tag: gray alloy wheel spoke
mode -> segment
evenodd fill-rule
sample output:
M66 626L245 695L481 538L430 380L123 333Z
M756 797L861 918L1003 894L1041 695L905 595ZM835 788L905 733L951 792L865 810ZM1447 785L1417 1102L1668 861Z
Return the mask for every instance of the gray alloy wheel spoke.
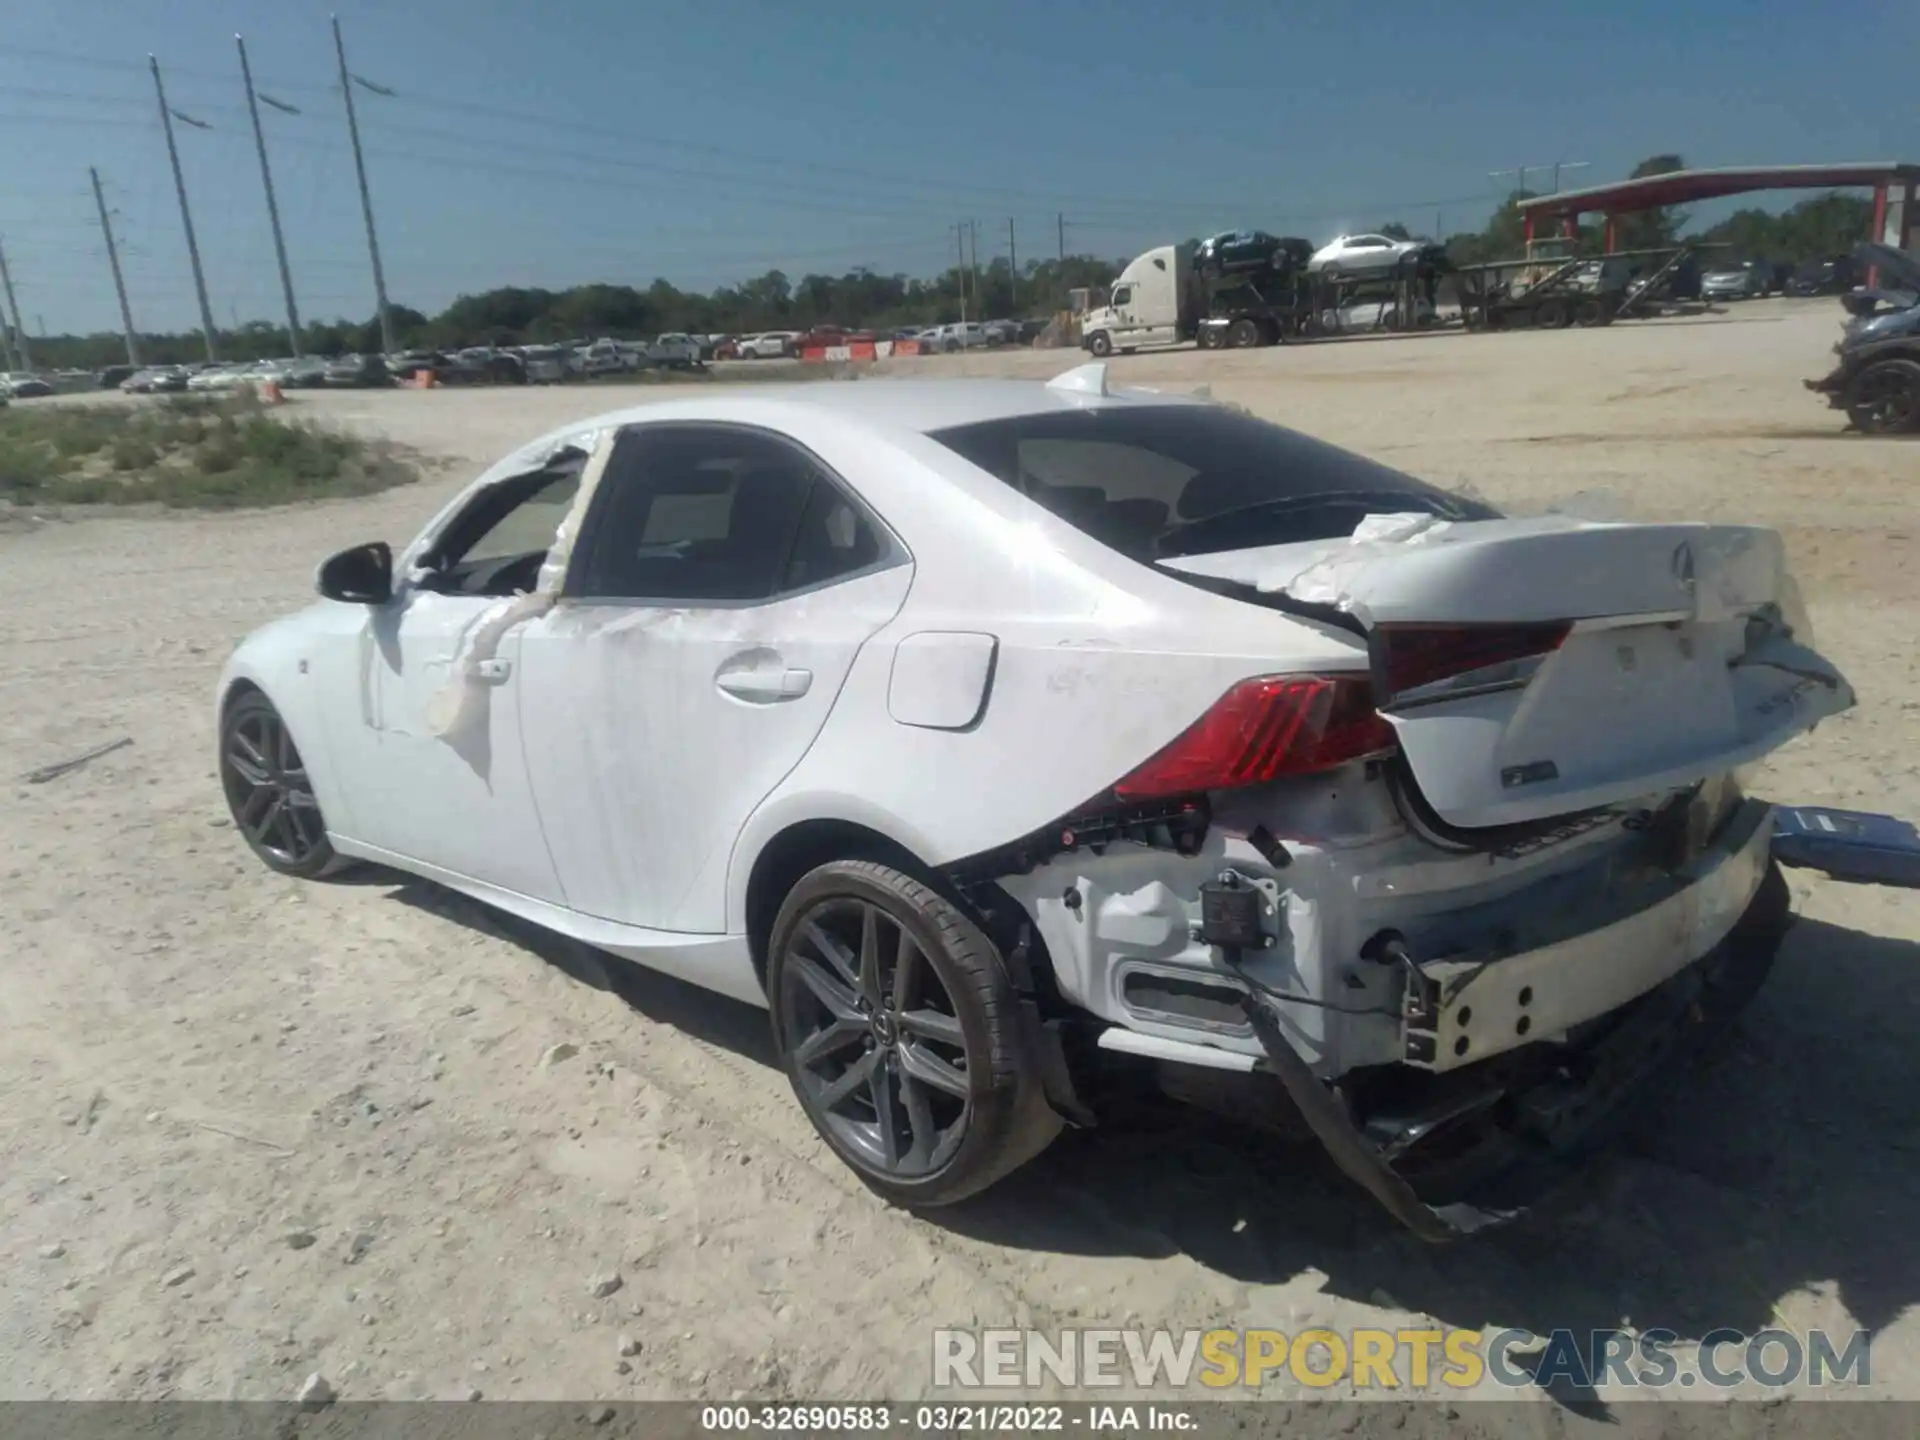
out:
M924 956L905 925L899 925L892 984L894 1008L903 1015L917 1003L924 964Z
M236 734L233 738L235 743L230 745L227 755L227 762L231 770L247 785L256 787L267 783L269 776L266 767L245 751L252 747L243 747L239 742L241 737Z
M883 1163L890 1170L897 1170L902 1162L899 1141L899 1091L900 1078L889 1065L882 1063L872 1067L869 1079L870 1098L875 1109L877 1138Z
M898 1023L908 1035L964 1049L964 1037L959 1019L931 1009L920 1009L911 1011L901 1011Z
M882 997L879 962L878 909L870 904L861 907L861 937L859 959L859 990L871 1005L879 1007Z
M264 775L268 767L267 757L260 747L243 729L237 726L232 733L233 746L243 752L246 759Z
M277 793L272 793L270 802L249 831L261 845L272 846L270 838L278 826L285 810L284 798ZM266 790L258 794L270 794Z
M280 803L273 828L275 833L280 837L281 849L297 861L304 853L304 847L293 807L283 795Z
M940 1135L923 1085L912 1076L910 1068L903 1065L899 1088L908 1119L912 1143L903 1163L923 1167L930 1159Z
M317 800L310 791L304 788L289 788L286 792L286 800L290 807L304 814L319 812Z
M858 1044L869 1035L869 1026L862 1021L836 1018L831 1024L817 1031L798 1046L795 1052L795 1059L802 1067L810 1068L826 1057L838 1054L844 1050Z
M263 817L269 814L278 798L277 791L271 786L263 785L252 790L246 797L241 806L237 817L242 828L249 834L258 838Z
M809 920L803 927L803 934L823 959L837 971L849 992L857 991L859 984L857 959L847 947L823 929L817 921Z
M898 1051L904 1072L914 1079L963 1099L969 1095L970 1089L966 1075L959 1069L920 1044L903 1044Z
M881 1053L877 1051L865 1055L855 1061L839 1076L818 1091L816 1100L822 1110L830 1112L868 1084L881 1059Z
M809 956L796 953L789 955L788 964L794 974L832 1015L836 1021L865 1025L865 1019L859 1011L854 991Z

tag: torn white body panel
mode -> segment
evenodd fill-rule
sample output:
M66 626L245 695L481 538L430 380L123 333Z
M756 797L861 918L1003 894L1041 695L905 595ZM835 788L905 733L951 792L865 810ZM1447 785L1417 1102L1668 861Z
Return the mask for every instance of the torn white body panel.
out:
M750 815L812 747L863 644L900 610L912 571L901 565L834 588L752 608L676 609L562 601L526 626L521 646L520 703L528 774L539 797L544 830L572 908L601 919L668 930L716 932L726 929L725 878L737 837Z
M1852 691L1830 664L1794 641L1787 617L1800 610L1777 533L1749 526L1593 523L1564 516L1455 523L1424 515L1370 516L1349 540L1226 552L1162 563L1352 615L1371 635L1433 636L1439 626L1478 636L1509 626L1567 624L1565 638L1543 646L1528 679L1459 685L1453 693L1379 697L1427 804L1448 824L1473 830L1527 822L1679 787L1749 763L1853 703Z

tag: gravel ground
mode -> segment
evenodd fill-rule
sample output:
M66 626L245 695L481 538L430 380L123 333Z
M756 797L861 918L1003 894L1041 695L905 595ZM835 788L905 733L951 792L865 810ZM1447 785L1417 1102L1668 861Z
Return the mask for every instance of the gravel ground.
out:
M1580 1195L1487 1240L1435 1251L1404 1235L1314 1156L1180 1118L1069 1138L992 1194L932 1221L883 1207L817 1143L770 1058L764 1016L525 929L435 887L379 874L340 884L290 883L260 869L227 824L212 765L211 690L223 656L247 630L305 601L315 561L352 541L405 538L481 464L551 424L662 392L596 388L300 395L294 410L399 441L449 463L420 484L366 499L254 514L15 517L0 526L0 1397L287 1399L316 1371L344 1398L912 1397L927 1392L933 1325L1394 1326L1761 1328L1873 1328L1873 1390L1920 1399L1919 1123L1915 1117L1920 907L1898 893L1794 877L1802 922L1731 1049L1633 1146L1600 1162ZM1913 542L1920 448L1854 437L1798 380L1826 368L1837 306L1754 301L1724 316L1552 333L1367 340L1248 352L1147 354L1115 361L1120 376L1214 395L1517 509L1568 499L1610 514L1759 521L1784 531L1823 645L1855 680L1861 706L1774 759L1761 786L1773 798L1920 814L1920 557ZM1079 356L1024 352L890 363L891 374L1052 374ZM17 776L123 735L134 743L44 786ZM1583 1428L1596 1409L1535 1399L1548 1427Z

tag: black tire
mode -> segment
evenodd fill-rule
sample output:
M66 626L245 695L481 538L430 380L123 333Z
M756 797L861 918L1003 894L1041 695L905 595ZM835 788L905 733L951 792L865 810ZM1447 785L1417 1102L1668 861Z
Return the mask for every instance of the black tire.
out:
M1533 311L1533 323L1536 328L1564 328L1573 321L1573 309L1566 301L1558 299L1550 299L1540 303Z
M1848 384L1843 400L1852 425L1867 435L1892 435L1920 432L1920 360L1891 357L1864 366Z
M1575 310L1573 318L1575 324L1584 328L1590 328L1604 326L1610 323L1615 316L1605 301L1597 298L1582 301Z
M1219 340L1216 328L1208 325L1203 324L1197 328L1195 338L1197 349L1208 350L1218 348Z
M839 859L811 870L787 894L768 938L767 987L775 1041L796 1096L820 1136L868 1186L894 1203L918 1208L950 1204L982 1191L1045 1149L1061 1125L1044 1101L1039 1067L1023 1034L1020 1003L997 947L966 914L924 881L880 862Z
M1259 323L1251 317L1243 317L1232 322L1228 329L1226 343L1228 348L1255 348L1261 345L1264 339Z
M1107 332L1097 331L1086 339L1086 349L1096 358L1103 359L1111 356L1114 349L1111 337Z
M220 726L219 775L234 825L255 855L276 873L313 879L336 870L343 864L333 848L303 760L283 719L264 694L254 689L234 699L224 710Z

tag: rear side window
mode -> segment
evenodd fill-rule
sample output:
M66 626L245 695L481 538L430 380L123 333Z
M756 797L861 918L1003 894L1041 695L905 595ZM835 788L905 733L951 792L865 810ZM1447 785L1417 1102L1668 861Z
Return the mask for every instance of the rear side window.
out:
M634 427L619 435L595 500L577 578L569 576L568 592L587 598L676 601L689 603L752 602L845 577L883 560L886 548L871 521L809 454L764 432L730 426L662 425Z
M1089 535L1145 564L1161 558L1345 537L1369 514L1417 512L1464 520L1494 518L1499 512L1337 447L1230 409L1199 405L1141 407L1132 405L1045 412L936 431L930 436Z

